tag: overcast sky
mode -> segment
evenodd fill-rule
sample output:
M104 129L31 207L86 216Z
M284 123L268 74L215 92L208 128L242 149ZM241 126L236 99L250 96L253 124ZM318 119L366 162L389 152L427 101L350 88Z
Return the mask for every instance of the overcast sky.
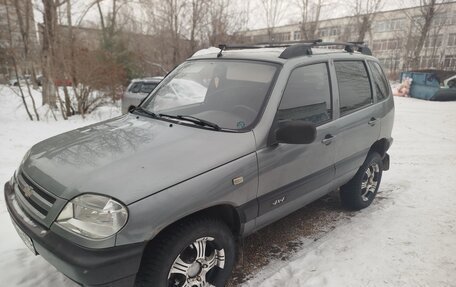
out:
M326 0L326 5L322 7L321 16L322 19L327 19L341 17L350 15L352 13L351 0ZM251 0L252 6L251 14L252 14L251 20L249 23L249 29L265 28L266 24L263 18L264 12L260 5L260 0ZM297 23L300 21L300 12L295 0L288 0L286 7L289 7L280 23L282 25ZM384 0L382 11L404 8L419 5L419 0Z
M234 2L238 2L234 5L249 5L250 14L248 26L249 29L253 29L264 28L266 25L264 18L264 12L261 6L261 0L231 0ZM350 0L326 0L327 5L322 8L321 17L323 19L336 18L351 15ZM284 13L279 25L283 25L297 23L300 21L299 9L295 2L299 0L285 0L286 11ZM384 0L384 2L382 10L389 10L416 6L419 2L419 0ZM73 20L75 25L90 1L86 0L72 0L74 13ZM98 22L98 13L95 6L84 16L84 21L89 22ZM42 13L40 12L41 0L31 0L35 2L36 9L35 18L37 22L42 22ZM104 6L109 8L109 0L104 0ZM142 13L138 11L138 19Z

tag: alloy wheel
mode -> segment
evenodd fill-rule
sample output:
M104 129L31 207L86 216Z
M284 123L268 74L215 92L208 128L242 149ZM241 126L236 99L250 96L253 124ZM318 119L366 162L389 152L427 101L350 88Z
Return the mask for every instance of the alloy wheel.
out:
M211 237L203 237L196 240L184 249L177 257L174 261L170 269L168 276L168 287L212 287L218 272L224 269L225 265L225 250L218 245L215 239Z

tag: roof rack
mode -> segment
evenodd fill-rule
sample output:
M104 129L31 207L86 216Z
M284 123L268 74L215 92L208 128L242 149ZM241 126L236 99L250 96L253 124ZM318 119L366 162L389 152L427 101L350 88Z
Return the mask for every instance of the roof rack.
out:
M253 49L266 48L283 47L287 48L280 54L279 58L287 59L307 55L312 55L312 48L318 47L339 46L344 46L344 50L349 53L358 52L367 55L373 55L369 47L362 42L325 42L321 39L315 39L317 40L299 41L284 42L266 43L261 43L250 45L229 45L223 44L219 45L220 51L217 56L218 57L222 56L223 51L227 50L242 49Z

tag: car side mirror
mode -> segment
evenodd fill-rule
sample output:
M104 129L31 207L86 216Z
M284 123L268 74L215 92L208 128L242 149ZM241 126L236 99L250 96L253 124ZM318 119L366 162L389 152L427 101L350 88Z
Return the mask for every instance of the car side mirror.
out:
M128 112L130 113L134 111L137 107L133 105L131 105L130 107L129 105Z
M300 120L287 121L289 122L280 123L278 127L275 132L276 142L280 143L293 144L310 144L315 140L317 131L315 125L309 122Z

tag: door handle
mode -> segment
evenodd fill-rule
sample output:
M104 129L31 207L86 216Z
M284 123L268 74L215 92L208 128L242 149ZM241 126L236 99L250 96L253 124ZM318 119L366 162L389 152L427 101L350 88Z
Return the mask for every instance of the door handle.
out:
M377 121L377 119L373 117L369 120L368 124L371 126L375 126L375 125Z
M330 134L327 134L321 142L326 145L332 144L331 143L335 138L336 137Z

